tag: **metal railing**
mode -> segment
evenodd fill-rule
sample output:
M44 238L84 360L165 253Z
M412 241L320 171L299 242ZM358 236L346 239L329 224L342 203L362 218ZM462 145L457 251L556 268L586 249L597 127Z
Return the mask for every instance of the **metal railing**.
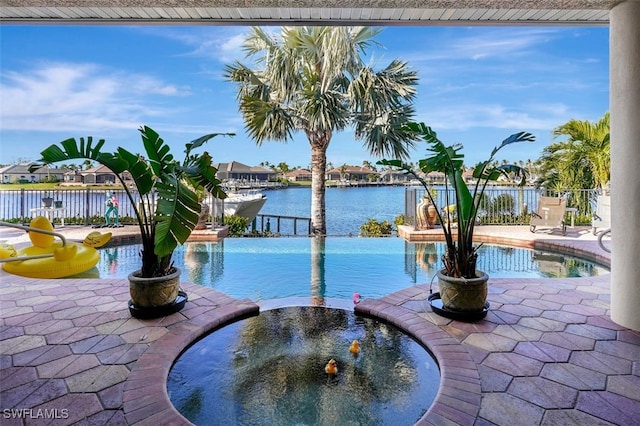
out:
M574 222L578 225L590 225L596 209L596 201L599 191L594 189L584 189L552 190L543 188L525 187L510 187L497 186L486 188L478 217L481 224L524 225L529 224L532 211L536 211L539 198L542 196L561 197L567 198L567 206L573 213ZM425 194L424 188L406 188L405 193L405 224L416 226L416 207ZM436 206L442 212L445 206L456 203L452 188L447 195L444 186L434 186Z
M258 214L252 224L252 230L260 230L261 233L268 232L276 233L282 235L303 235L307 236L311 234L312 227L310 218L302 217L276 215L264 214ZM299 232L299 222L304 223L303 227L306 228L306 233Z

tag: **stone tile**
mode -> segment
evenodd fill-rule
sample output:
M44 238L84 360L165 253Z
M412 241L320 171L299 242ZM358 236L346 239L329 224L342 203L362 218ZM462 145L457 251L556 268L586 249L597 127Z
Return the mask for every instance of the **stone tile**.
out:
M480 417L496 425L535 425L540 424L544 414L544 410L537 406L526 401L505 393L489 393L484 395L479 413Z
M541 424L551 426L579 425L598 426L611 426L612 423L575 409L565 409L561 410L550 410L545 412Z
M31 350L35 348L41 347L46 345L44 337L40 336L34 336L25 335L7 339L2 341L2 345L0 345L0 354L5 355L12 355Z
M564 305L562 310L565 311L581 315L592 316L605 315L607 310L599 307L587 306L584 304L571 304L569 305Z
M612 393L591 391L593 392L580 392L577 400L576 408L594 416L608 421L618 425L632 425L637 424L637 420L640 419L640 405L635 401Z
M61 310L67 309L76 306L74 302L69 300L67 301L61 301L56 299L56 301L39 305L34 307L34 311L39 312L47 312L52 313Z
M566 326L566 324L560 321L544 318L528 318L526 317L519 320L518 323L519 325L541 331L546 332L556 332L563 331Z
M553 364L546 364L543 368L540 376L561 384L572 387L578 390L604 390L606 385L606 375L595 372L586 368L566 363L555 363Z
M87 338L94 337L96 333L95 329L92 327L72 327L72 328L65 330L58 331L47 335L46 338L47 343L51 345L60 344L68 344L82 340Z
M627 343L619 341L598 341L595 346L595 351L616 356L632 361L640 360L640 346Z
M119 346L97 353L98 358L102 364L126 364L137 361L140 355L141 355L148 349L148 345L144 344L124 344Z
M24 327L16 326L2 326L0 332L0 341L2 341L13 338L17 337L22 336L25 334Z
M13 356L13 364L19 366L37 366L72 354L68 346L64 345L49 345L47 346L42 346L28 351L22 352Z
M105 366L101 365L72 376L66 379L67 386L69 387L70 392L79 393L98 392L102 390L124 381L127 377L129 372L127 368L121 365L111 366Z
M73 327L73 323L69 320L59 320L55 321L49 321L36 324L30 325L24 327L26 333L29 334L42 335L46 335L63 330L68 330Z
M545 333L542 337L540 341L571 350L590 350L594 349L595 345L594 339L584 337L564 332L558 332L554 333Z
M617 333L617 339L621 341L639 346L640 346L640 332L636 332L631 330L622 330Z
M605 328L595 326L586 324L569 324L565 330L566 332L593 339L602 340L615 340L617 336L616 331Z
M490 352L498 352L511 351L517 345L517 341L506 337L490 333L472 333L463 342L468 345L474 346Z
M67 394L67 389L63 380L59 379L54 379L52 380L41 381L41 385L19 403L25 407L32 407L47 403L47 402Z
M546 343L542 342L519 342L514 351L514 352L533 359L543 362L567 362L571 354L570 350Z
M577 351L572 354L570 361L571 363L591 370L610 375L615 374L631 374L631 361L615 356L593 351Z
M560 303L558 303L546 300L539 299L528 299L523 301L523 305L532 307L537 308L544 311L549 310L560 310L562 306Z
M2 391L0 394L1 408L30 408L21 403L24 400L46 382L46 380L37 380L34 376L34 380L30 380L12 388L5 387L3 382Z
M57 298L55 296L37 295L33 295L35 296L19 299L16 303L17 306L31 306L29 307L36 306L42 304L56 302Z
M542 313L542 317L549 319L558 321L564 324L582 324L586 322L588 317L584 315L579 314L560 310L550 310Z
M102 411L102 407L96 395L94 394L68 394L33 408L36 410L55 410L60 414L66 411L66 418L58 420L57 424L73 424ZM43 424L38 418L33 421L27 421L26 426Z
M167 333L167 329L163 327L147 327L125 333L120 336L127 343L136 343L141 342L150 343L162 337Z
M123 340L120 336L110 335L104 336L100 335L85 340L73 343L69 345L71 349L74 353L98 353L124 344Z
M490 307L486 320L490 321L496 324L517 324L522 318L518 315L497 310L493 309L493 304L491 309Z
M520 304L506 304L501 307L501 312L505 312L520 316L521 317L539 317L543 312L541 309Z
M516 377L509 387L508 392L515 396L546 409L572 408L578 395L578 391L570 387L556 383L546 379L538 377Z
M103 410L93 415L74 424L74 426L97 426L120 425L125 425L126 421L122 412L115 410Z
M539 374L543 366L543 363L515 353L491 353L482 364L515 377L520 376L535 376Z
M478 365L478 371L480 378L482 392L502 392L506 391L508 387L513 379L514 378L510 375L483 365Z
M12 357L8 355L0 355L0 370L6 369L12 366L13 364Z
M519 325L500 325L492 332L495 334L506 337L512 339L516 341L534 341L539 340L543 333L541 331L533 329Z
M608 317L601 316L588 317L587 323L596 326L620 331L625 330L625 328L614 322Z
M620 395L640 403L640 377L629 375L622 375L620 376L612 376L608 378L607 385L607 391Z
M96 312L96 309L94 307L86 306L80 306L78 307L73 307L66 309L60 310L52 314L55 319L73 319L81 317Z
M39 378L63 378L72 376L81 372L95 367L101 364L99 362L95 355L69 355L69 356L52 361L48 363L42 364L36 367Z
M105 409L119 409L122 407L124 384L124 382L120 382L120 383L105 389L97 393L100 400Z

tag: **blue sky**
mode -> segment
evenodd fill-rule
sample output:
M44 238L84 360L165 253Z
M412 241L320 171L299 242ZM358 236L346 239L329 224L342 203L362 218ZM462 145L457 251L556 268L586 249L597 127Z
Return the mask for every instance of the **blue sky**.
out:
M238 161L253 166L265 161L307 167L310 161L310 149L304 134L297 134L291 143L268 142L259 147L244 133L244 124L238 111L234 84L222 79L223 66L244 57L240 47L248 26L28 26L4 25L0 27L0 164L11 164L23 160L37 160L42 148L70 137L92 136L105 139L110 147L124 146L135 152L142 151L138 129L143 124L153 127L181 155L185 143L210 132L236 132L235 138L215 138L205 146L216 162ZM596 121L609 109L608 58L608 27L472 27L450 26L446 27L386 27L375 39L382 46L370 48L368 61L378 70L394 59L406 60L419 77L416 119L432 126L445 143L462 142L468 166L486 158L491 149L512 133L523 130L536 134L537 142L507 146L498 156L514 161L539 158L542 149L552 141L551 129L572 119ZM349 131L334 135L327 157L334 165L361 164L363 160L375 161ZM424 152L422 144L411 156L417 161Z

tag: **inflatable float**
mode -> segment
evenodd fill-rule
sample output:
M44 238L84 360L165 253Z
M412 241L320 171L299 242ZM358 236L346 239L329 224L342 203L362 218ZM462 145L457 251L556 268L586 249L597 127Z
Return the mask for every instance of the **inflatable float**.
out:
M3 270L12 274L32 278L62 278L82 273L94 267L100 259L100 253L95 249L107 243L111 237L111 233L90 232L82 243L67 242L62 235L53 232L53 227L47 218L39 216L33 219L28 227L3 223L1 224L28 230L30 240L33 245L16 250L10 245L0 245L0 260L3 264ZM62 241L54 242L55 236L59 237Z

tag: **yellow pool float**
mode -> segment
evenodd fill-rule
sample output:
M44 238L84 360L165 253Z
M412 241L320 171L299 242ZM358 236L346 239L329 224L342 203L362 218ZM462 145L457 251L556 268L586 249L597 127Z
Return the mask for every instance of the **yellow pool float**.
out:
M30 229L29 236L32 245L15 251L11 246L3 245L0 249L0 259L4 258L3 269L7 272L17 275L33 278L60 278L75 275L86 271L94 267L100 259L100 254L95 248L104 245L111 238L111 233L91 232L85 239L83 243L67 242L54 242L54 235L41 233ZM29 227L53 233L53 227L47 218L38 215L31 222ZM24 260L20 260L21 257L30 257Z

